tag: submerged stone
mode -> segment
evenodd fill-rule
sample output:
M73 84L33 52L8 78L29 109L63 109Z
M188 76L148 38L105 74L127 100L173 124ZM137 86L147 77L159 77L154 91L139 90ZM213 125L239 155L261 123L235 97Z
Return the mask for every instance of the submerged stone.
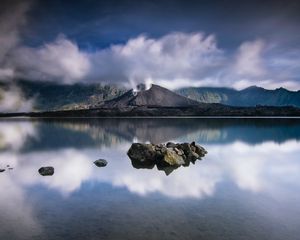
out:
M94 160L94 164L98 167L104 167L109 163L104 159L99 159L95 161Z
M54 168L49 166L50 167L41 167L38 171L40 175L45 176L52 176L54 173Z

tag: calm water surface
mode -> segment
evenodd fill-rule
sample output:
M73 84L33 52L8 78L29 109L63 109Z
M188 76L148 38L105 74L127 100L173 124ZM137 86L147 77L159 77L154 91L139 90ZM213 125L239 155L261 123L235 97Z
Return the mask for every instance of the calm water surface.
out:
M0 175L0 240L29 239L81 239L181 239L300 239L300 120L294 119L113 119L93 120L56 120L41 121L19 120L0 122L0 169L6 169ZM169 141L182 142L195 141L204 146L209 153L194 165L177 169L167 176L165 172L155 169L135 169L126 154L132 142L147 142L160 143ZM52 176L44 177L38 174L38 169L43 166L53 166L56 173ZM103 168L96 167L92 162L99 158L106 158L109 164Z

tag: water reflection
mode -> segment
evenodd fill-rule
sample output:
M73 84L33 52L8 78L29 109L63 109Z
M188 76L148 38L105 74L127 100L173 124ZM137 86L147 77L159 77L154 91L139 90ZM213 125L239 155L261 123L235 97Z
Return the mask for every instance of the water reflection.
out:
M33 235L37 235L42 231L34 210L34 204L29 197L35 187L42 187L43 191L53 191L65 199L71 198L73 194L83 189L87 183L100 184L107 184L116 190L123 189L130 193L144 198L157 193L161 196L173 199L208 199L218 195L218 191L223 191L224 186L234 186L236 191L271 196L279 201L286 198L295 199L299 198L300 180L300 162L298 158L300 154L300 121L281 119L274 122L262 119L258 120L246 120L164 119L159 120L155 119L121 120L111 120L34 122L28 121L0 121L1 150L0 155L0 169L10 165L14 170L0 173L0 184L5 193L0 195L0 225L4 227L0 231L1 238L8 239L14 234L30 239ZM145 142L190 142L195 140L209 150L204 161L198 161L193 167L179 168L167 177L164 172L148 169L136 169L132 167L131 162L127 155L127 151L135 139ZM54 166L55 174L50 177L41 177L37 170L43 166ZM108 159L109 164L104 168L97 168L93 163L98 158ZM18 231L14 231L14 226L18 226ZM14 224L4 224L8 221Z
M296 159L300 152L300 143L296 137L285 134L285 141L281 143L273 141L265 141L266 132L276 132L280 134L282 126L286 130L300 128L300 124L284 125L268 125L270 129L266 129L266 123L261 127L258 123L257 136L257 144L240 141L241 133L237 134L236 139L226 137L234 135L235 127L228 124L221 126L219 130L215 129L211 132L219 131L224 133L214 135L220 139L208 137L210 129L206 130L206 136L201 129L206 122L198 121L200 130L197 130L194 118L191 124L187 124L189 120L182 120L189 126L193 126L184 133L177 119L174 124L169 124L166 132L161 128L155 128L159 123L164 126L166 119L161 123L156 120L140 120L141 121L134 130L132 123L127 126L123 120L113 120L113 124L117 122L116 131L112 131L112 121L96 122L78 122L74 123L68 122L5 122L0 122L0 136L2 136L2 148L0 156L0 168L10 165L15 169L8 174L2 173L2 178L10 178L20 185L26 186L41 184L67 195L77 190L84 182L91 181L107 182L114 186L125 187L130 191L142 195L153 192L159 192L164 195L172 197L194 197L198 198L211 195L215 192L217 183L223 181L231 181L242 189L257 192L274 188L274 184L286 181L293 181L297 184L300 162ZM175 140L189 141L193 135L209 152L204 162L199 162L192 168L181 168L168 177L161 173L146 169L137 171L132 167L129 159L126 154L133 139L137 138L152 142L157 130L157 134L153 140ZM73 142L65 143L59 150L55 147L60 138L67 139L69 134L74 137L74 133L80 132L83 140L90 139L77 149L78 142L72 146ZM46 164L55 168L55 175L50 178L41 178L36 170ZM104 169L95 168L93 162L100 157L108 159L109 165ZM54 131L57 140L45 137L44 128L48 128L47 133ZM247 125L240 127L246 132L250 131ZM216 142L217 140L224 140L221 145ZM168 130L176 127L180 130ZM249 126L253 132L253 125ZM41 145L45 147L36 149ZM193 178L193 184L189 183Z
M18 121L0 122L0 136L1 150L5 147L11 147L25 151L44 150L73 147L79 149L90 147L109 147L130 142L143 142L160 143L175 140L185 140L189 142L195 141L201 143L206 143L227 144L236 141L240 141L252 144L258 144L268 141L282 143L291 139L300 140L300 119L120 119L98 119L83 120L66 119L64 120L50 120L42 122Z

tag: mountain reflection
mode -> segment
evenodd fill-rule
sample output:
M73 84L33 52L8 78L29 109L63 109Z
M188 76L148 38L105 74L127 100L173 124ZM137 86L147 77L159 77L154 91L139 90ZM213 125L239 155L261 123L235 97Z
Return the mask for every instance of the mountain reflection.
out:
M259 143L267 141L283 142L290 139L295 139L300 140L300 119L217 119L177 118L171 119L163 118L159 119L155 118L137 119L136 118L130 119L97 119L88 121L84 120L55 121L55 125L67 129L89 135L93 139L103 144L110 145L120 142L131 142L134 140L141 142L150 142L155 144L169 141L171 139L177 139L181 137L190 138L199 142L226 143L238 140L250 143Z
M71 148L81 149L91 147L109 147L138 141L142 142L161 143L173 140L185 141L190 142L195 141L202 144L226 144L239 141L251 144L259 144L268 141L280 143L291 140L300 140L300 119L196 119L192 118L174 119L159 119L152 118L148 119L92 119L86 120L82 119L37 121L0 121L0 150L3 151L7 148L17 150L24 152L58 149Z

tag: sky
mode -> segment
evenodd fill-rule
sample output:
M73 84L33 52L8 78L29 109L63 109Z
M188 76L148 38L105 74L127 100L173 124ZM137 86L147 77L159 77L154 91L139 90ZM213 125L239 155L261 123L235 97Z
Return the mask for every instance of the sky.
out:
M240 1L218 0L200 1L167 0L163 1L153 0L97 0L74 1L62 0L0 0L0 80L5 82L20 79L26 79L34 81L53 81L66 84L98 82L108 84L120 84L130 87L142 82L159 84L172 89L191 86L231 87L241 89L255 85L270 89L282 87L292 90L300 90L300 33L299 29L300 17L300 0L265 0Z

